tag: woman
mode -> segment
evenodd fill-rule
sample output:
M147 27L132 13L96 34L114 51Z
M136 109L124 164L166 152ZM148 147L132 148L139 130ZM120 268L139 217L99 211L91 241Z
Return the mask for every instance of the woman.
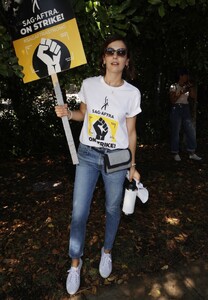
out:
M58 117L68 116L69 120L84 121L80 136L80 143L78 151L78 155L79 163L76 167L76 171L73 198L73 208L70 232L69 255L72 260L66 283L67 292L72 295L76 293L80 285L80 273L82 265L82 260L86 228L86 224L89 213L94 190L99 176L101 173L104 184L106 196L106 221L104 246L101 250L101 258L99 266L100 275L104 278L108 277L112 270L112 261L111 252L118 228L120 219L120 209L123 193L123 185L127 173L127 169L108 174L105 171L103 155L109 152L129 148L132 156L131 166L129 172L130 181L134 178L140 179L140 175L136 169L135 159L136 143L137 139L136 130L136 115L141 112L140 103L141 96L138 89L125 81L124 77L132 77L133 67L128 46L126 40L122 37L109 37L104 44L102 48L100 66L102 75L85 79L78 94L81 101L80 109L76 111L69 111L66 104L62 106L56 106L55 110Z

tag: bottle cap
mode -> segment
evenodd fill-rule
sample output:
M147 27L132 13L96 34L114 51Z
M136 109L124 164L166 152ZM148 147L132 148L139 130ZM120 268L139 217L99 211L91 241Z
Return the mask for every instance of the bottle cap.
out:
M129 190L133 190L133 191L137 190L136 182L134 179L130 182L129 180L126 186L127 189Z

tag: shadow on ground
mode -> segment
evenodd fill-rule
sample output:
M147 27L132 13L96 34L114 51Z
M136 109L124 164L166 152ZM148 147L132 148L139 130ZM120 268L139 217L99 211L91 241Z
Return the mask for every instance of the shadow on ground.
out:
M104 234L104 192L101 180L97 184L87 229L86 243L82 273L81 293L83 297L95 294L99 288L122 286L136 278L144 278L153 276L162 270L173 270L177 266L198 260L207 261L208 231L208 175L208 141L199 141L199 154L204 158L201 162L190 161L186 153L182 153L182 162L175 162L170 155L167 145L139 146L137 153L137 166L141 172L143 185L148 188L150 195L149 201L144 205L137 199L135 213L129 216L122 215L120 227L113 251L113 272L109 279L104 280L99 276L98 267ZM5 300L68 299L65 289L65 279L70 262L67 253L74 173L74 167L71 163L69 158L62 156L57 157L47 156L40 159L34 157L3 162L0 163L1 229L1 259L0 298ZM153 287L148 285L149 293Z

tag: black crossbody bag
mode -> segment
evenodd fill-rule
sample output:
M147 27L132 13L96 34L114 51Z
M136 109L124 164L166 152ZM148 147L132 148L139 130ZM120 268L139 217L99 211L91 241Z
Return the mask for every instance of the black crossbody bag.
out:
M129 148L125 149L121 149L106 153L105 155L104 153L104 161L105 169L106 173L111 173L125 169L126 169L130 168L131 164L132 156L131 152Z

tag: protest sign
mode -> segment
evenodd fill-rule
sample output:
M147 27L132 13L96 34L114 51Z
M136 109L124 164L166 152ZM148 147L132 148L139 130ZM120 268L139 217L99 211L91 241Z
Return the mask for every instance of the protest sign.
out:
M36 80L40 78L72 68L86 63L86 60L76 20L69 0L16 0L16 8L12 15L11 22L12 26L11 27L13 42L16 54L19 60L19 64L23 67L24 76L23 80L25 83Z
M81 40L77 24L71 5L70 0L14 0L7 2L6 8L10 22L10 27L16 54L19 60L19 64L23 67L24 78L23 79L24 83L30 82L50 75L51 76L58 104L64 103L58 80L57 73L79 66L86 63L86 59ZM73 163L77 164L78 160L70 127L67 117L63 117L62 120Z

